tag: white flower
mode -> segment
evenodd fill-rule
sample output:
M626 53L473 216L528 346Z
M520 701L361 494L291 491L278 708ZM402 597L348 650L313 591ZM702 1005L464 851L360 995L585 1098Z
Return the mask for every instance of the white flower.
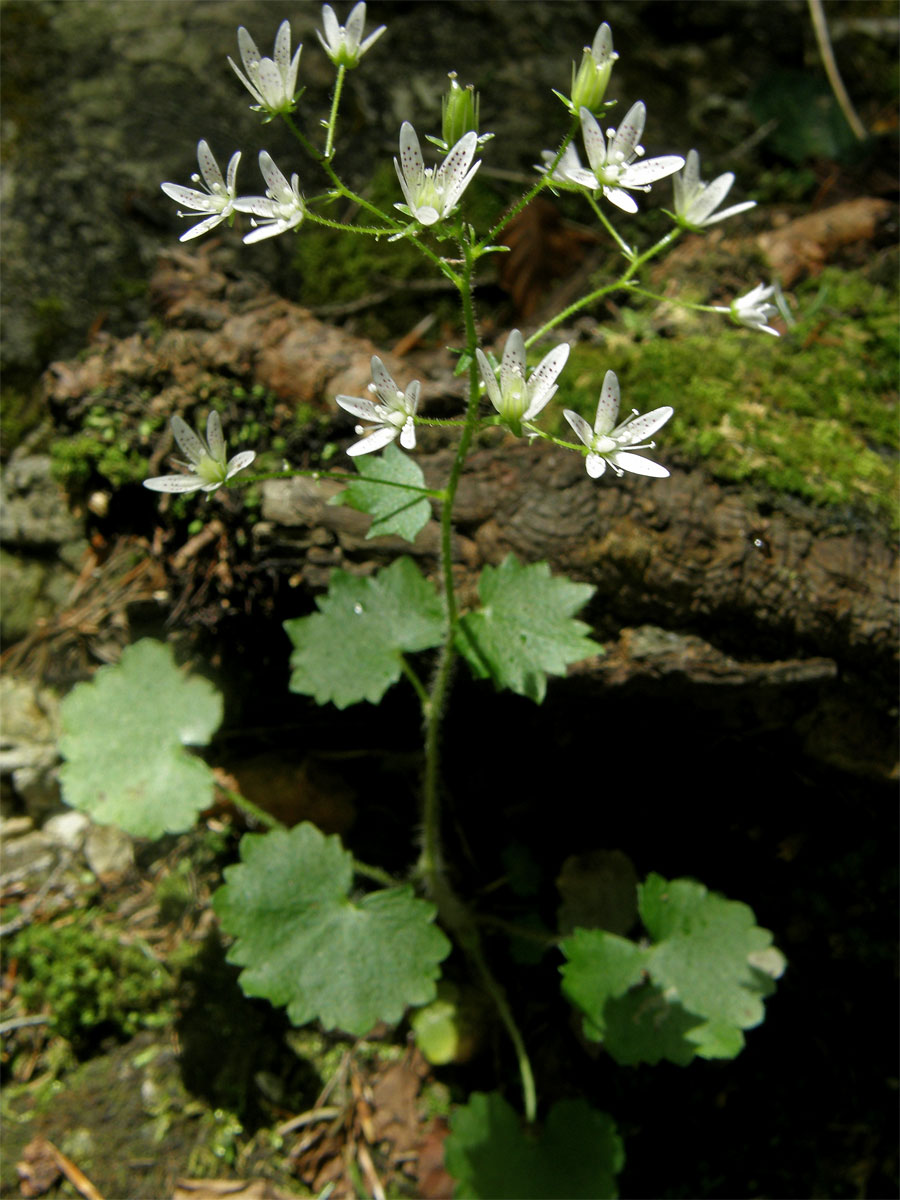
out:
M570 348L568 343L562 343L549 352L526 380L526 355L524 341L521 332L513 329L508 336L501 361L499 384L488 359L480 349L475 350L481 375L491 402L503 419L511 424L517 433L521 420L528 421L536 417L557 391L556 379L566 362Z
M239 27L237 35L244 73L229 56L228 61L247 89L258 103L255 107L265 111L271 116L292 111L294 107L297 75L302 46L298 46L292 60L290 52L291 31L289 23L286 19L279 27L274 46L273 58L261 57L256 45L245 27Z
M716 311L729 313L735 323L780 337L780 333L765 322L779 310L767 300L776 290L774 286L766 286L761 283L745 295L734 300L729 307L715 306Z
M572 89L571 110L574 115L582 106L594 111L600 107L608 84L613 65L619 56L613 49L611 29L605 21L597 30L591 47L584 47L582 61L577 71L574 65L572 71Z
M577 184L599 192L624 212L635 213L639 210L635 201L627 190L649 191L651 183L674 173L684 167L684 159L679 156L663 156L640 162L634 160L644 153L639 143L646 119L646 109L644 103L638 100L631 108L617 130L608 129L609 144L605 139L595 118L587 108L579 109L585 148L592 170L570 168L566 176Z
M361 42L361 38L365 22L366 4L361 0L351 11L345 27L340 25L333 10L329 4L323 4L322 17L325 31L324 38L320 31L316 30L318 38L329 57L336 66L355 67L364 53L370 48L385 30L387 26L381 26Z
M298 226L306 215L297 172L292 175L290 184L266 151L261 151L259 155L259 167L267 185L266 195L240 198L233 203L235 209L261 219L250 221L256 227L242 239L247 245L280 234Z
M416 442L414 418L417 410L420 386L419 381L411 381L404 394L398 387L378 356L373 356L371 363L373 381L368 390L376 396L378 404L370 400L341 395L335 397L338 405L355 416L373 423L375 428L359 441L348 448L347 453L354 456L379 450L399 436L401 445L408 450L414 449ZM356 434L366 433L364 426L356 426Z
M673 184L676 218L680 225L696 231L754 207L755 201L743 202L717 213L713 212L724 200L736 178L732 172L724 173L708 184L701 181L699 154L693 149L688 152L684 170L673 176Z
M654 443L641 441L656 432L674 414L672 407L664 406L640 416L636 410L619 425L615 426L620 404L620 391L617 377L613 371L607 371L599 400L593 430L583 417L571 410L563 410L566 419L576 434L588 449L586 468L589 477L598 478L603 474L608 463L620 477L624 471L646 476L662 478L669 476L668 469L632 451L654 447Z
M581 172L583 169L577 149L570 143L566 148L555 169L551 173L550 168L558 153L550 150L542 150L541 155L544 164L535 164L535 169L542 174L550 172L550 178L554 184L571 189L577 189L578 185L574 183L571 177L571 172Z
M394 164L407 205L398 204L394 206L426 227L432 225L448 216L455 206L481 164L477 162L469 168L478 143L477 132L468 131L448 153L443 163L437 168L425 168L419 142L413 126L405 121L400 130L400 163L395 157Z
M192 182L203 186L206 190L202 191L167 182L161 183L161 189L171 198L194 212L211 214L182 234L179 240L183 242L199 236L209 231L230 217L233 211L236 197L236 174L241 155L240 150L232 155L228 165L226 182L206 141L198 141L197 154L200 173L191 175ZM187 217L192 214L178 210L178 217Z
M214 491L238 472L251 464L256 456L254 451L243 451L226 462L226 450L219 413L211 411L208 418L205 441L187 425L183 419L176 415L171 418L171 428L179 447L189 461L176 463L190 473L169 475L151 478L143 481L145 487L153 491L186 493L201 490L208 493Z

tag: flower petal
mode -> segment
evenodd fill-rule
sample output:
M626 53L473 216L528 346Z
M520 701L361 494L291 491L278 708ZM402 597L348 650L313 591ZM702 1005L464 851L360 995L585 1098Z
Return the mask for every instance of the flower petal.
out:
M605 375L599 398L593 429L593 433L604 435L609 434L615 424L620 404L620 389L616 373L609 369Z
M622 470L648 477L663 478L668 477L670 473L666 468L640 455L623 451L617 451L608 456L611 463Z
M244 469L252 464L256 456L256 451L243 451L232 457L227 464L226 473L226 479L230 479L239 471Z
M325 34L325 40L327 41L326 50L336 50L340 44L340 24L333 10L329 4L323 4L322 17Z
M208 232L227 219L224 211L213 215L205 219L189 229L179 237L179 242L184 242L200 236Z
M336 400L337 404L344 410L361 419L374 422L380 422L381 415L377 406L371 400L341 395L337 395Z
M358 47L365 23L366 5L363 0L359 0L352 10L347 20L346 29L348 40L354 48Z
M210 191L214 192L217 186L224 191L225 183L217 163L206 141L200 139L197 150L198 162L202 176Z
M516 329L509 333L505 346L500 368L500 386L501 392L505 393L513 377L524 381L526 370L526 355L523 336L520 331Z
M182 204L197 212L218 212L221 206L213 196L181 185L166 182L159 185L165 194L177 203Z
M172 415L170 425L177 444L192 464L198 463L207 453L206 449L197 435L179 415Z
M544 407L549 397L544 398L547 391L552 387L563 368L569 355L570 347L568 343L561 343L548 353L534 370L531 375L528 382L528 390L531 401L529 408L529 413L534 404L539 403L539 407L535 412Z
M609 161L625 161L633 155L639 143L644 129L646 118L646 107L642 101L637 101L628 112L618 127L609 151Z
M495 409L499 412L502 401L501 394L494 371L487 357L479 348L475 351L481 377L484 383L490 400Z
M680 156L660 156L649 160L631 163L620 178L621 186L626 187L639 187L670 175L682 169L685 160Z
M586 457L585 463L587 474L592 478L599 478L605 472L606 466L606 460L601 456L590 452Z
M653 435L659 429L672 417L674 410L671 406L664 406L636 417L619 427L627 437L627 445L634 445ZM625 444L625 438L618 438L618 429L610 435Z
M371 362L371 371L377 394L383 403L394 406L399 389L391 376L378 356L373 356Z
M237 38L242 61L248 74L253 78L260 62L260 55L256 45L246 28L242 26L237 29Z
M634 214L638 212L638 205L632 196L627 192L619 188L605 188L603 190L603 196L621 210L630 214Z
M403 175L411 192L415 194L423 181L424 175L424 163L418 138L412 125L404 120L400 132L400 162ZM407 200L413 208L414 202L407 194Z
M199 476L191 474L179 474L151 478L143 481L143 485L150 490L169 493L185 493L198 490L205 485L203 481Z
M589 424L581 415L572 410L564 410L564 416L568 423L579 438L586 446L590 447L593 439L593 433Z
M215 461L225 463L225 444L220 417L217 411L211 410L208 416L207 425L207 445L211 456Z
M381 449L396 438L399 432L398 427L388 426L382 426L348 448L347 454L353 456L373 452Z
M598 123L592 113L586 108L581 108L579 112L585 149L591 168L598 175L606 163L607 152L605 139ZM574 179L574 173L569 170L569 177Z

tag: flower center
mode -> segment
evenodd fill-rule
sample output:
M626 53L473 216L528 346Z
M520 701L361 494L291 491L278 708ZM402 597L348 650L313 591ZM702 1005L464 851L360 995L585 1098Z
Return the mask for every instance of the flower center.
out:
M209 454L204 454L194 467L194 473L207 484L224 482L226 477L225 465L215 460Z

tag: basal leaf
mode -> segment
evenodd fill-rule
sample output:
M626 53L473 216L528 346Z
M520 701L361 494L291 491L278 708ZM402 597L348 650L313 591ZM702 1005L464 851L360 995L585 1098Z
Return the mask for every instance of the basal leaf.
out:
M539 703L545 695L547 674L564 674L568 664L602 652L600 647L589 638L589 626L572 617L589 599L594 590L590 585L577 583L563 577L552 577L547 563L522 565L510 554L499 567L485 566L479 584L481 608L461 617L457 646L477 677L492 679L497 688L508 688Z
M325 1026L362 1035L379 1021L397 1023L408 1006L428 1003L435 997L439 964L451 949L448 940L434 924L435 906L414 896L409 886L380 890L350 900L354 861L336 836L326 837L312 824L304 823L290 830L246 835L241 842L241 863L225 869L226 882L215 894L212 902L226 932L237 938L228 960L244 968L239 979L245 995L266 997L275 1005L286 1005L289 1017L297 1025L319 1018Z
M395 443L390 443L381 455L361 455L354 460L360 478L351 483L331 501L372 515L373 519L366 538L389 535L396 535L412 543L431 516L431 505L419 489L425 488L424 475L416 462L402 451Z
M153 838L191 828L199 813L213 802L213 773L203 761L187 752L186 745L205 746L222 720L222 697L208 680L188 677L176 666L170 646L147 638L125 649L118 664L100 668L91 681L77 684L62 703L60 750L66 760L59 772L65 802L90 814L97 822L117 825L132 835Z
M762 1022L764 1014L762 982L765 977L753 967L749 957L772 946L772 933L756 926L754 914L748 906L708 892L701 884L686 879L669 882L652 874L639 890L641 919L655 942L649 965L650 974L672 1000L677 999L685 1009L719 1025L748 1029Z
M743 1030L758 1024L764 1016L763 999L774 991L774 981L784 967L784 957L771 945L772 934L756 926L754 915L747 906L710 893L703 886L687 879L669 882L653 874L640 889L640 914L654 944L645 948L601 930L580 929L560 944L568 960L562 969L564 992L584 1015L586 1036L602 1041L618 1063L670 1061L684 1065L694 1057L732 1058L744 1047Z
M359 578L338 570L333 573L328 593L317 600L320 612L283 623L292 643L290 690L312 695L320 705L332 701L339 709L364 700L376 704L401 674L403 653L433 648L442 641L444 625L442 604L435 590L409 558L402 557L370 578Z
M454 1196L471 1200L596 1200L619 1195L615 1179L625 1161L621 1142L612 1119L581 1100L562 1100L552 1108L538 1136L524 1130L515 1112L499 1094L472 1093L467 1104L454 1111L445 1145L445 1166L457 1183Z

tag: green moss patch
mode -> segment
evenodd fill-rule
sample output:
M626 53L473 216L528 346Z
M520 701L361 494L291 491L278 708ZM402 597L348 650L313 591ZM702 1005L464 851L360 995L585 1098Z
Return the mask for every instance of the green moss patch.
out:
M677 450L721 479L747 482L825 505L897 523L897 296L855 273L829 269L796 291L796 325L782 338L740 330L710 316L697 331L673 338L657 336L637 344L622 340L603 348L575 346L563 379L563 402L592 420L604 371L614 369L621 379L623 414L635 407L641 412L669 403L676 416L658 437L660 447Z

